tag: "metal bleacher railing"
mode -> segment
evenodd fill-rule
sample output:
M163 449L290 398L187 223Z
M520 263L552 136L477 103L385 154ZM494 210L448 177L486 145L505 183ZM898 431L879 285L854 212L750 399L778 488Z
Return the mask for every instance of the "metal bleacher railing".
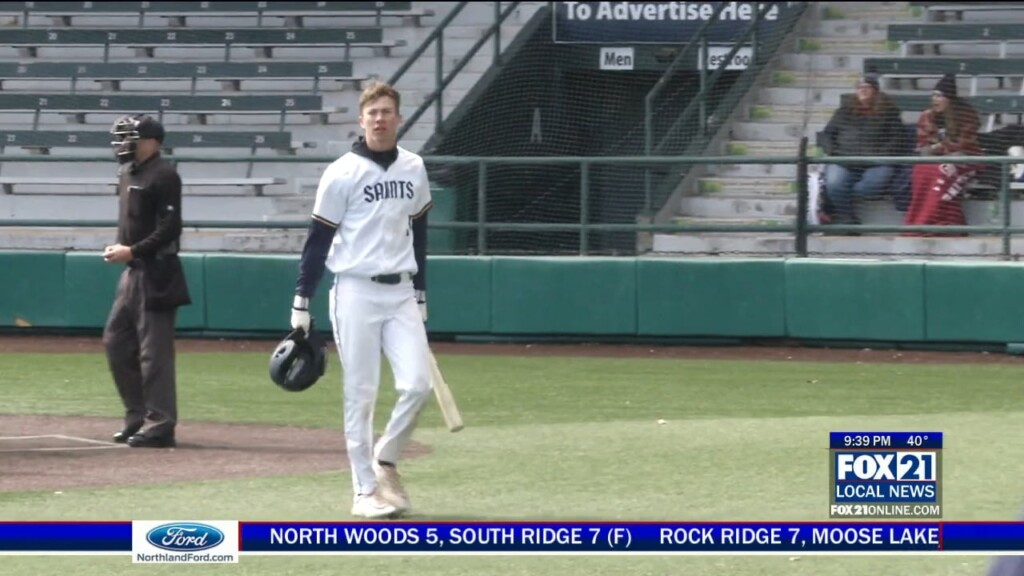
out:
M423 159L429 167L449 165L477 166L476 201L476 219L471 221L430 221L429 228L440 230L469 230L478 232L473 254L489 255L487 239L490 232L513 231L568 231L580 234L579 255L591 254L589 239L592 232L664 233L757 232L784 235L795 239L795 256L808 256L808 236L819 233L897 234L909 232L997 235L1002 239L1002 257L1011 258L1011 237L1024 234L1024 225L1013 226L1010 215L1011 187L1007 165L1019 163L1021 158L1000 156L940 157L815 157L808 155L808 139L800 141L797 155L784 157L745 157L733 156L675 157L475 157L427 156ZM798 216L792 226L772 225L614 224L592 222L587 208L590 191L590 170L593 165L665 166L681 163L698 164L794 164L798 167L797 186ZM987 165L1001 170L1001 184L996 202L1000 208L1001 221L999 225L936 226L828 225L810 224L806 217L809 200L807 181L809 166L814 164L947 163L962 162ZM487 221L488 187L488 167L499 165L574 165L580 167L580 215L577 223L517 223L491 222ZM185 220L185 227L192 229L261 229L265 230L302 229L308 226L307 220L257 221ZM0 220L0 227L87 227L107 228L117 226L114 220L88 221L63 218L50 220ZM279 158L176 156L178 162L268 161L281 162L331 162L334 157ZM109 162L109 156L97 157L19 157L19 161Z
M497 66L501 60L501 26L522 2L507 2L503 9L501 2L493 2L494 10L494 22L452 68L446 76L443 69L444 55L444 33L470 2L462 1L455 4L433 31L388 80L390 85L397 85L401 79L433 45L435 64L434 77L434 89L407 119L399 132L400 139L432 105L435 110L435 131L440 133L444 127L443 98L445 89L473 58L485 43L493 41L492 65Z

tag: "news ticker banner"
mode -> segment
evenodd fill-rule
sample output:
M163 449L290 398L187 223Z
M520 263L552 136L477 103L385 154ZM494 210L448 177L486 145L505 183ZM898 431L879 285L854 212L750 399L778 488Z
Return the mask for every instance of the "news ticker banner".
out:
M235 563L242 556L275 555L541 555L546 554L581 555L614 554L683 555L757 555L780 554L801 555L924 554L947 555L1024 555L1024 522L730 522L421 522L399 521L365 522L259 522L201 521L147 522L0 522L0 554L32 555L85 554L131 555L133 563Z
M833 519L942 519L942 459L943 437L942 432L831 432L829 440L829 516Z

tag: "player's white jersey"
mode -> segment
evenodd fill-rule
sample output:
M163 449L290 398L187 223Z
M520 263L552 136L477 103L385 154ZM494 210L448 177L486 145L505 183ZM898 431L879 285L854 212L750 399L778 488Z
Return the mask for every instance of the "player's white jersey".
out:
M320 180L312 217L338 226L325 265L335 274L370 277L382 274L403 273L416 274L417 268L413 246L412 219L431 206L429 181L422 157L398 146L397 159L386 169L372 160L350 151L328 166Z

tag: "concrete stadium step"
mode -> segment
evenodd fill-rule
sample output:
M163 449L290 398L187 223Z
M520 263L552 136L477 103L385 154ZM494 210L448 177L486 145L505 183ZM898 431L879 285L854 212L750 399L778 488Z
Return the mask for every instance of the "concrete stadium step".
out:
M811 123L806 124L800 123L759 122L755 121L743 121L734 123L730 132L733 137L740 140L781 141L793 142L805 135L813 140L815 133L823 129L826 124L825 122Z
M797 210L795 198L791 199L774 198L761 195L716 195L683 197L680 203L680 214L686 216L694 218L708 218L719 219L726 218L761 219L784 219L788 222L795 217Z
M998 237L937 238L907 238L895 235L879 235L852 237L815 234L808 237L808 253L813 256L912 257L916 259L945 260L959 260L967 257L973 260L1001 260L1002 242ZM653 239L653 252L663 254L726 254L761 256L768 257L795 254L795 239L791 231L778 234L752 233L706 233L698 235L688 234L654 234ZM1016 238L1011 241L1011 252L1018 254L1024 251L1024 239Z
M852 92L853 86L828 88L818 88L798 86L788 87L765 87L758 90L757 103L769 105L786 105L799 102L836 106L838 105L843 95Z
M698 183L701 194L712 195L723 193L738 195L786 196L795 198L796 189L795 178L775 177L760 176L761 177L713 177L701 178Z
M695 217L682 215L671 218L671 223L675 225L696 227L705 226L768 226L777 227L780 232L787 232L792 234L795 226L795 220L791 218L766 216L762 217L721 217L717 218L707 217Z
M833 104L757 104L750 107L747 112L747 118L753 122L795 124L802 124L806 122L810 124L819 124L823 125L828 122L837 106Z
M734 140L729 142L725 143L722 153L727 155L750 156L763 156L796 157L799 143L796 141L766 141L744 140Z
M305 239L306 233L305 229L287 230L215 230L211 229L191 230L186 229L182 237L182 252L256 252L300 255ZM0 250L60 250L95 251L98 259L100 253L116 234L116 229L110 228L48 227L44 228L0 227Z
M862 19L848 19L824 20L817 24L813 30L816 35L838 38L853 37L872 40L885 40L887 36L887 27L889 23L884 16ZM909 18L908 14L903 16Z
M907 4L877 7L864 6L865 3L857 2L849 2L820 7L821 13L820 30L829 32L834 31L841 35L844 31L841 26L829 27L828 24L835 23L864 23L869 24L908 23L923 22L923 12L914 9Z
M747 254L761 255L766 257L795 254L794 230L780 229L780 234L748 233L712 233L690 234L653 234L652 252L663 254L712 254L716 255Z
M836 38L820 37L805 37L797 39L795 51L800 53L857 55L881 55L898 53L898 45L884 40L867 40L859 38Z
M796 179L797 168L795 164L716 164L707 166L710 175L721 178L779 178Z
M831 88L842 88L848 91L852 89L862 74L858 71L848 70L840 70L836 71L820 70L780 69L773 74L771 85L775 87L808 87L820 89Z
M779 60L782 67L792 70L852 71L859 72L863 70L864 58L879 56L875 54L842 54L796 53L782 53Z

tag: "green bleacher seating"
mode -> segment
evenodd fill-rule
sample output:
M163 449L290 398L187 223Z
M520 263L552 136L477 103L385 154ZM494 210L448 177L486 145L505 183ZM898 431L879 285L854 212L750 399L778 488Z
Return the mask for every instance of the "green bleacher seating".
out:
M418 26L420 17L433 14L429 11L413 10L412 2L252 2L120 2L0 2L0 14L8 14L70 17L96 15L139 15L141 20L147 15L168 17L253 15L287 17L318 16L374 17L378 24L383 16L415 17Z
M980 114L1024 114L1024 96L980 96L965 98ZM892 95L901 110L908 112L923 111L931 106L931 95Z
M184 147L207 148L240 148L289 150L293 149L292 134L288 132L274 131L255 131L233 132L206 131L202 132L170 130L167 134L163 146L171 149ZM74 148L111 148L112 136L106 131L97 130L75 131L7 130L0 130L0 148L11 146L36 149L46 149L63 147Z
M125 62L86 63L62 62L32 62L28 63L0 62L0 79L51 79L76 78L96 80L139 79L149 78L160 79L184 79L197 78L224 79L289 78L337 78L344 79L353 77L353 63L346 61L317 63L313 62L294 62L277 61L273 62L155 62L151 63Z
M1019 76L1024 75L1024 58L918 58L866 58L864 62L864 70L873 69L883 75L923 75L936 76L951 72L964 76L982 76L986 77Z
M71 79L73 91L78 79L112 81L150 79L191 79L193 93L199 79L225 80L236 81L256 79L314 79L313 93L319 91L320 79L361 80L353 77L353 63L348 61L319 63L313 62L168 62L138 63L114 62L92 63L42 62L21 63L11 62L0 62L0 81L24 79L41 80Z
M52 112L82 114L101 112L117 113L138 112L154 113L161 115L165 112L170 112L196 115L246 113L275 113L280 115L280 126L283 131L286 114L316 114L323 120L330 112L345 112L341 109L324 109L321 96L313 95L279 96L275 95L244 95L214 96L190 95L162 96L140 95L26 94L0 93L0 111L31 111L35 113L32 129L37 129L40 113Z
M116 194L118 180L116 176L104 177L70 177L46 174L43 170L39 176L0 176L0 191L8 195L21 193L17 187L24 186L46 186L46 191L29 193L40 195L62 193L55 188L66 187L69 192L86 187L107 187ZM256 196L263 196L265 186L285 184L287 179L275 177L255 177L250 176L229 178L195 178L187 177L182 179L182 184L186 191L190 188L208 188L233 189L232 194L237 194L235 190L252 188Z
M1013 10L1024 9L1024 2L941 2L909 2L910 7L924 8L930 20L946 20L950 14L956 20L962 20L965 12L991 11L996 10Z
M887 37L889 41L934 42L950 42L954 41L971 42L992 42L1014 40L1024 40L1024 27L1017 23L1002 23L980 24L971 23L967 24L893 24L888 26Z
M172 29L152 28L126 28L108 29L86 28L28 28L6 29L0 37L0 46L17 47L32 49L48 46L79 46L104 47L104 61L108 60L110 46L124 46L141 48L199 46L225 46L225 62L229 60L232 46L261 47L269 57L271 48L278 47L345 46L344 60L349 60L349 49L354 46L377 46L388 48L396 44L383 42L383 29L376 27L359 28L247 28L231 29L209 28Z
M266 95L196 96L191 95L167 96L134 95L28 94L0 93L0 110L103 111L138 110L152 112L166 111L183 112L276 112L280 111L311 112L323 112L322 97L314 95L286 96Z

